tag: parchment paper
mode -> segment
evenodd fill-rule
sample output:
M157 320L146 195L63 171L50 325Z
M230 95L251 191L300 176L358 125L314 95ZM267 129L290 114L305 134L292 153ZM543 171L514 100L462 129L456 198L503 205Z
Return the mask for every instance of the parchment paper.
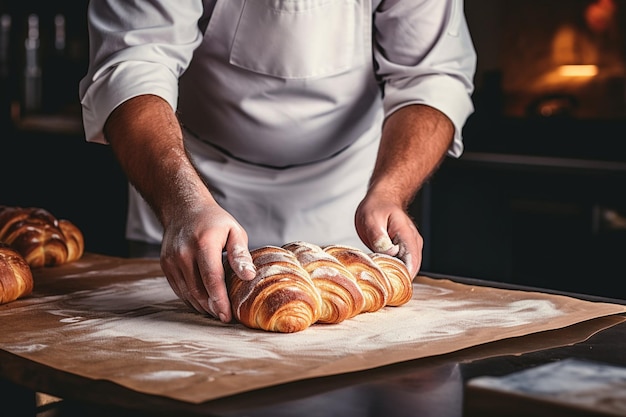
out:
M239 324L225 324L192 311L175 296L162 273L157 260L115 258L87 253L82 259L72 264L35 271L35 291L28 297L0 307L0 349L60 370L89 378L109 380L138 392L160 395L189 403L199 403L286 382L369 369L404 361L453 352L490 342L561 328L592 319L626 312L626 306L585 301L574 298L534 292L506 290L468 285L420 276L415 280L413 300L401 307L388 307L375 313L365 313L335 325L317 324L299 333L283 334L249 329Z

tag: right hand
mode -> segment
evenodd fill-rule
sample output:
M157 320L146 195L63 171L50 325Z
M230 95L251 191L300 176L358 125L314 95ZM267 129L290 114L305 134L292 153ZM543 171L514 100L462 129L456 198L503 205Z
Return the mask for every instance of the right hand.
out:
M164 232L161 251L161 266L173 291L191 307L200 312L206 312L225 322L231 321L232 315L225 282L222 253L226 251L229 264L241 279L252 280L256 274L248 248L248 240L246 232L233 217L217 204L191 162L185 149L182 131L172 107L162 98L151 95L141 95L124 102L111 113L104 127L104 133L129 180L152 207L163 226Z
M184 208L165 225L161 253L161 266L171 287L177 295L191 307L200 312L206 312L224 322L230 322L233 317L225 283L222 252L226 251L229 263L240 279L251 280L257 274L249 251L247 234L240 224L227 212L213 201L205 204L194 204L192 208Z
M216 202L197 172L186 152L179 122L171 106L162 98L151 95L142 95L128 100L117 107L108 118L104 129L104 133L129 180L152 207L163 227L163 239L161 249L161 266L170 285L176 294L191 307L200 312L208 313L224 322L231 321L232 315L224 278L224 268L222 262L222 253L226 251L230 266L241 279L250 280L257 276L248 247L248 235L238 222Z
M365 197L357 208L355 215L355 225L360 238L372 251L382 253L399 258L404 262L412 279L416 276L420 269L422 261L423 239L415 224L407 212L402 203L393 201L394 195L390 195L386 192L376 192L375 187L371 187Z

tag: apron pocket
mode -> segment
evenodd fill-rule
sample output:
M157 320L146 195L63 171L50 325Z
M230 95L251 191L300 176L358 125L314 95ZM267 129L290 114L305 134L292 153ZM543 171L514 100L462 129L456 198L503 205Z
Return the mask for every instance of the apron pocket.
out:
M338 74L363 63L363 30L362 13L358 2L354 0L247 0L242 11L230 53L230 64L262 74L288 79L307 78Z

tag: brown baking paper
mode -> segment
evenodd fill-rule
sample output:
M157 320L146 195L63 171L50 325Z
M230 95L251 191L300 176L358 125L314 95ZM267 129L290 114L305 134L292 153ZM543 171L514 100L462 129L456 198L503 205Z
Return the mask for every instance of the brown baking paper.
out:
M491 342L561 328L593 319L626 312L626 306L585 301L570 297L476 286L420 276L415 279L413 300L400 307L388 307L375 313L364 313L336 325L316 324L301 332L289 334L275 333L249 329L239 324L223 324L211 318L191 311L171 290L156 260L112 258L87 253L82 259L69 265L35 271L35 290L30 296L0 307L0 349L39 363L86 378L107 380L139 392L159 395L195 404L240 393L293 381L370 369L395 363L453 352Z

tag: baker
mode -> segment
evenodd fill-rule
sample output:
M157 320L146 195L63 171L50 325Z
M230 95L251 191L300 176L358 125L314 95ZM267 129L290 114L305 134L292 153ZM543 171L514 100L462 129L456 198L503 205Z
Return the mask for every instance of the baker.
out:
M233 318L224 282L223 254L240 279L248 280L256 276L249 249L264 245L278 245L297 240L323 245L343 244L400 257L414 276L420 269L423 239L406 209L413 197L446 156L457 157L463 152L462 127L473 110L471 98L476 57L460 0L211 0L122 2L115 0L98 0L89 3L90 60L87 75L81 80L80 91L86 140L110 145L130 183L126 236L133 244L158 248L162 268L174 292L191 307L227 322Z

